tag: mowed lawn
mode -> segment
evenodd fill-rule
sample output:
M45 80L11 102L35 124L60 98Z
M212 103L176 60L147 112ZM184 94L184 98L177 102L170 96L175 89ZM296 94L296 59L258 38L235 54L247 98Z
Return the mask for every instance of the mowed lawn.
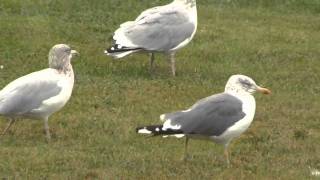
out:
M144 9L158 5L167 4L170 0L76 0L72 1L56 0L0 0L0 65L4 65L0 72L0 88L18 77L48 66L47 57L50 48L56 43L68 43L82 55L74 59L73 64L76 75L76 81L72 97L64 109L52 116L49 123L53 137L50 143L46 143L42 121L26 120L17 122L7 135L0 137L0 178L19 179L299 179L318 178L311 173L320 168L320 1L316 0L220 0L198 0L198 15L199 21L197 34L189 45L177 53L177 77L171 77L169 66L164 55L156 55L156 73L151 77L148 71L148 54L138 54L127 57L118 62L103 54L104 49L111 44L113 31L124 21L132 20ZM231 167L227 168L223 155L223 147L207 141L190 141L189 153L193 156L186 163L180 160L184 151L184 139L166 138L146 138L135 133L135 127L142 125L159 123L159 114L187 108L199 99L223 91L227 79L234 74L245 74L255 79L257 83L269 88L274 92L271 96L256 94L257 107L255 119L247 132L231 144ZM7 122L5 118L0 117L0 130L4 129Z

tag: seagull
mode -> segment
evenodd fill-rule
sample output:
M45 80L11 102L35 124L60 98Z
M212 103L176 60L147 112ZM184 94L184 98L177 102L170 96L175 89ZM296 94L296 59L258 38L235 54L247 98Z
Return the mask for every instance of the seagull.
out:
M144 51L150 53L150 73L153 69L154 57L154 52L161 52L168 55L171 66L172 75L176 76L175 57L175 53L189 43L195 35L197 27L197 15L196 0L174 0L172 3L162 6L155 7L144 11L133 21L129 21L121 24L119 29L116 30L113 37L114 45L105 51L106 54L115 58L121 58L135 52Z
M79 53L76 51L71 49L68 45L63 44L59 44L52 47L49 53L49 68L28 74L13 81L3 88L0 92L0 115L1 115L9 119L9 122L2 134L3 136L16 120L20 118L40 119L44 120L44 127L47 140L49 141L51 137L49 129L48 120L49 116L63 107L67 102L71 96L74 83L74 74L71 62L72 57Z
M224 145L224 153L228 166L230 163L229 158L228 147L229 143L235 138L241 135L250 125L254 117L256 106L255 99L252 94L257 91L266 94L272 94L269 89L260 87L250 77L242 75L232 75L229 79L225 87L225 92L210 96L200 100L188 109L186 110L160 115L160 119L165 122L161 125L155 125L140 127L136 129L137 133L144 134L151 134L155 136L174 136L180 138L186 136L185 147L185 159L187 156L187 147L189 138L210 140L216 143Z

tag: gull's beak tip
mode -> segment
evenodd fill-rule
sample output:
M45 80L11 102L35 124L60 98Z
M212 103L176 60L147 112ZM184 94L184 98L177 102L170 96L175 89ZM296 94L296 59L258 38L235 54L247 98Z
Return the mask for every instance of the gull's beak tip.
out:
M80 53L79 53L75 50L71 50L71 54L74 55L80 55Z
M272 94L271 90L270 90L266 88L258 87L258 89L257 90L262 93L266 95L268 95Z

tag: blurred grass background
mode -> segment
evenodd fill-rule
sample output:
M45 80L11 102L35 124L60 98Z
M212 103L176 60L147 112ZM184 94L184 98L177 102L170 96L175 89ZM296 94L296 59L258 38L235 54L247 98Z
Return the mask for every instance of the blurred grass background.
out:
M320 169L320 120L320 102L318 97L320 90L320 50L320 0L202 0L197 2L199 22L197 33L192 43L177 53L177 78L171 78L168 63L163 55L156 55L156 73L151 77L148 72L148 56L144 54L136 54L128 57L121 61L115 61L104 55L103 50L111 44L113 31L123 22L134 19L141 11L147 8L168 3L170 0L129 0L125 1L111 0L75 0L71 1L55 0L0 0L0 65L5 66L0 71L0 88L20 76L47 67L47 54L53 45L59 43L68 43L82 55L73 61L76 77L76 82L72 98L63 110L53 115L49 123L54 138L50 145L46 143L43 130L43 122L28 120L17 122L8 135L0 138L0 178L19 179L303 179L316 178L309 173L315 169ZM248 131L232 143L231 148L232 167L227 169L223 156L223 147L209 142L190 141L190 153L194 156L186 163L181 161L184 140L178 139L146 138L135 134L135 127L141 125L159 123L159 115L163 113L183 109L193 104L196 100L224 90L224 85L231 74L244 74L252 77L256 82L273 90L273 96L256 95L257 105L256 117ZM0 127L4 128L7 122L4 117L0 119Z

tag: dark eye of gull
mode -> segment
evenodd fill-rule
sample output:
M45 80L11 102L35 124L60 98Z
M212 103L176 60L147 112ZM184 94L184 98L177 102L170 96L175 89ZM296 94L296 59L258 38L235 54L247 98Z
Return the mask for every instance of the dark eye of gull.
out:
M63 50L68 53L72 52L71 51L71 49L70 48Z
M239 81L245 88L249 89L252 85L249 80L245 79L239 79Z

